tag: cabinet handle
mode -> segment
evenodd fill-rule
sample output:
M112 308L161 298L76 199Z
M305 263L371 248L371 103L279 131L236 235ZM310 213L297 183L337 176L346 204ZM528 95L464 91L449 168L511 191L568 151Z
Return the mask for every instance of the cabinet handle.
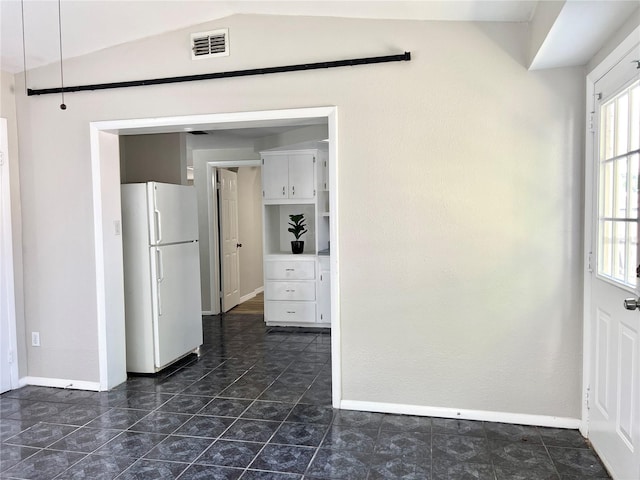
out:
M292 186L292 195L295 195L295 186Z
M286 194L286 190L285 186L283 186L282 193L283 196L287 195Z
M294 314L297 312L293 311L288 311L285 313L290 314Z
M295 290L291 289L287 289L287 290L284 291L290 293L295 293Z
M296 270L293 268L286 268L285 271L292 272Z

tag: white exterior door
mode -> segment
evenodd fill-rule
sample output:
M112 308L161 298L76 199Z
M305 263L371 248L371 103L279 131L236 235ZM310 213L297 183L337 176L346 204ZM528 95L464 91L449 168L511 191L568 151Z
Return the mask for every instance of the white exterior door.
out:
M17 376L14 365L15 350L14 346L15 340L15 303L14 290L11 215L10 192L6 120L0 118L0 394L17 387Z
M640 310L630 310L639 296L637 272L639 266L638 245L638 187L640 166L640 72L631 61L640 59L640 50L636 47L630 56L621 60L616 67L595 84L593 177L591 229L591 271L587 275L587 284L591 285L589 312L590 323L589 340L589 439L615 479L640 479Z
M222 281L222 311L226 312L240 303L239 279L239 250L240 246L238 235L238 204L237 173L224 169L218 169L220 213L220 234L222 249L221 275Z

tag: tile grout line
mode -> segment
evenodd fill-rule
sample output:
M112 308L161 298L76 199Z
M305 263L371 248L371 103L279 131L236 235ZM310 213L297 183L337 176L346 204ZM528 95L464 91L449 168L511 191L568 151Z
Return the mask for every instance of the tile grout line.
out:
M222 439L223 435L239 420L241 419L242 415L248 411L250 407L259 401L259 397L271 386L273 385L278 378L280 378L293 362L293 360L291 360L279 375L268 385L260 392L256 398L252 400L250 404L236 417L228 417L236 419L212 442L213 443L197 456L180 475L181 477L188 468L196 464L197 460L214 444ZM286 420L291 413L290 411L286 418L280 422L280 424L254 457L248 466L243 469L243 476L250 466L265 448L271 438L273 438L278 430ZM249 372L258 363L256 362L244 372L244 373L228 386L225 389L234 384ZM218 395L213 397L211 401L206 404L208 405L217 398L226 398L244 400L246 400L241 398L227 397L221 397ZM194 415L206 408L206 405ZM220 393L221 393L225 390L223 389ZM295 407L298 403L294 404Z

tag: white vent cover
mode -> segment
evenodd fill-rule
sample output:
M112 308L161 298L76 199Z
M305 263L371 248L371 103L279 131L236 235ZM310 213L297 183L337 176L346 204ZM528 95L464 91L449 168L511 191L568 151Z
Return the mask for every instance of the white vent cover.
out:
M196 59L216 57L229 55L228 29L222 29L213 31L195 33L191 34L192 59Z

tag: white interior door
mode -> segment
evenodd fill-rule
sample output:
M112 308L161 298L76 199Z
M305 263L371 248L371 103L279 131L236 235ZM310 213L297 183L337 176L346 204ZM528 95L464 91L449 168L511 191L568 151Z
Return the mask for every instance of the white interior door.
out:
M7 136L6 119L0 119L0 394L17 387L17 374L14 363L15 325L15 306L13 268L12 232L11 223L11 211Z
M638 199L638 186L640 165L640 72L631 61L640 59L640 52L637 47L629 57L622 59L617 66L596 83L594 156L593 160L595 183L592 196L593 213L591 222L592 270L588 275L591 286L590 319L589 439L615 479L640 479L640 311L633 309L638 298Z
M239 279L239 251L240 245L238 235L238 199L237 174L229 170L218 169L220 217L220 232L222 256L221 268L222 290L222 311L226 312L240 303Z

